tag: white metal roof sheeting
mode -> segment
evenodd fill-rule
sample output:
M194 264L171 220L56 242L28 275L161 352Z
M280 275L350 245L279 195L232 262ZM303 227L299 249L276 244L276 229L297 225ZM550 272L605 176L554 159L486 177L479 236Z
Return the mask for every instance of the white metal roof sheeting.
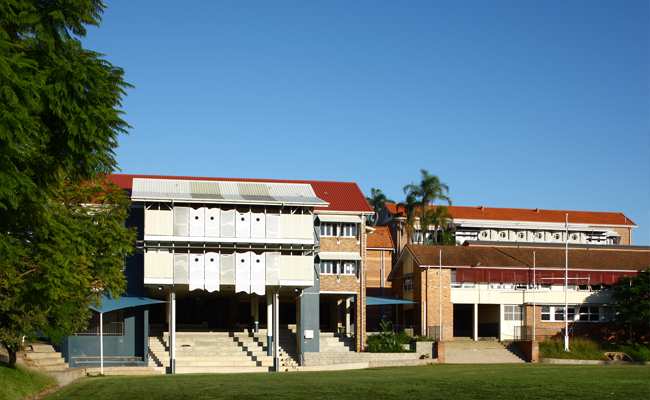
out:
M289 204L325 207L329 204L317 197L311 185L307 184L279 183L250 182L212 181L195 181L181 180L133 178L132 201L168 201L172 200L176 201L224 203Z

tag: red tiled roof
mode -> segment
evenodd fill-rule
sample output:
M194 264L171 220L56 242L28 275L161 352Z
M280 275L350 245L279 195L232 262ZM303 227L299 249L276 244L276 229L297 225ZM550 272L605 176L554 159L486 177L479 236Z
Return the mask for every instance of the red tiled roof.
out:
M564 223L566 214L569 213L569 223L581 223L593 225L618 225L635 227L636 225L622 213L612 212L567 211L561 210L524 209L508 208L474 207L451 206L447 208L449 212L455 219L487 220L510 221L550 222L553 223ZM395 216L404 216L403 211L403 207L393 203L390 203L385 205L389 212Z
M442 266L449 266L512 267L533 268L533 252L535 252L535 266L539 268L564 269L565 263L565 249L533 248L483 247L451 246L430 246L409 244L406 247L415 258L419 265L440 265L440 251L442 251ZM611 270L645 270L650 264L650 250L628 251L592 249L569 249L568 256L568 269Z
M367 235L367 248L384 248L393 250L393 243L388 226L379 226L377 227L373 227L374 231Z
M194 180L197 181L221 181L254 182L285 183L307 184L311 185L317 197L329 203L329 207L316 207L315 210L374 213L374 212L356 183L348 182L313 181L293 180L253 179L222 178L204 177L168 176L143 175L113 174L107 176L107 179L112 181L130 193L132 186L133 178L164 179Z

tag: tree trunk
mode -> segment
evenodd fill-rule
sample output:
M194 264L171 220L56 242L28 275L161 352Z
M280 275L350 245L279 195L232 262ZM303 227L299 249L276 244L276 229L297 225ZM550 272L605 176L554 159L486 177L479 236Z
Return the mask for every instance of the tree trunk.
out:
M6 349L8 350L9 358L9 366L12 368L16 368L17 355L16 351L15 351L11 349Z

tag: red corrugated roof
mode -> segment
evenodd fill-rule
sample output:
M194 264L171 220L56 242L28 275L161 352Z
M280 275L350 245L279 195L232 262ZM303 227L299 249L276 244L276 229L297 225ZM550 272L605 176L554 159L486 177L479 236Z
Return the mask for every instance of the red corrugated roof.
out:
M569 213L569 223L581 223L593 225L616 225L637 227L634 223L622 213L610 212L571 211L559 210L526 209L506 208L452 206L448 208L450 214L456 219L488 220L507 221L520 221L541 222L564 223L566 214ZM403 207L393 203L386 204L387 209L395 216L404 216L403 212Z
M143 175L117 174L107 175L107 178L126 190L130 192L132 187L133 178L164 179L192 180L197 181L221 181L254 182L285 183L307 184L311 185L317 197L329 203L329 207L316 207L315 210L339 211L348 212L362 212L372 213L374 212L356 183L347 182L312 181L294 180L250 179L203 177L171 176Z
M388 226L379 226L377 227L371 227L375 230L367 235L367 248L382 248L393 249L393 243Z
M533 268L533 257L537 268L565 268L565 249L533 248L477 247L455 246L430 246L409 244L405 248L412 253L419 265L431 265L436 266L440 264L440 254L442 254L442 265L449 266L513 267ZM650 264L650 251L646 250L628 251L591 249L568 249L568 269L607 270L645 270Z

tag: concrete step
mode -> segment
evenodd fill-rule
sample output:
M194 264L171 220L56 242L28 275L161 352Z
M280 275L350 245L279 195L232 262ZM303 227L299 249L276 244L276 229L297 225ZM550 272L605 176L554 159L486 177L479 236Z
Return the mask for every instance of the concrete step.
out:
M42 366L38 366L38 369L42 371L59 371L67 369L70 365L67 363L62 363L64 364L50 365Z
M32 343L30 346L34 352L43 353L52 353L56 352L56 351L52 345L47 343Z
M273 361L252 361L248 360L232 361L199 361L201 360L193 361L182 361L176 360L176 368L183 367L269 367L273 366Z
M254 357L244 356L238 355L240 356L221 356L217 357L203 356L198 357L186 356L180 356L176 357L176 362L192 362L196 361L217 362L227 362L236 361L247 360L255 362L272 362L273 358L269 356L258 357Z
M65 364L65 360L64 358L59 356L58 358L31 359L33 360L30 361L33 361L35 365L39 367L48 366L55 366Z
M264 372L268 372L273 368L267 367L206 367L193 367L191 366L187 367L179 366L177 365L175 369L176 374L206 373L249 373Z
M165 372L165 367L108 367L104 366L104 375L141 375L164 374ZM85 372L89 375L98 375L102 372L100 367L87 367Z
M25 352L26 356L31 360L36 360L51 359L57 359L62 357L60 353L58 352Z

